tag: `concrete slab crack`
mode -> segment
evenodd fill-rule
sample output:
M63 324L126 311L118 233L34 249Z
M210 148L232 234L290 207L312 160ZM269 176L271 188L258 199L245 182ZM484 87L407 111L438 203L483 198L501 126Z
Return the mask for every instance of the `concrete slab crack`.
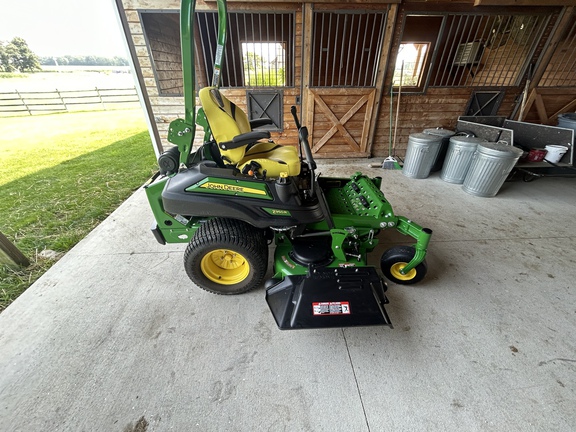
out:
M344 329L341 329L346 348L350 363L351 368L356 386L359 399L361 404L364 417L367 429L368 432L370 432L370 427L365 408L364 403L360 389L353 362L351 356L346 336Z

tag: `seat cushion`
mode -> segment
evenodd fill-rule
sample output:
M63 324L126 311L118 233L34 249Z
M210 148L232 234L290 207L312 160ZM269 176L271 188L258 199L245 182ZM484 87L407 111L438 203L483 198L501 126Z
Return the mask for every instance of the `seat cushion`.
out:
M243 158L237 165L241 172L247 166L254 162L261 167L258 174L262 174L265 169L268 177L278 177L281 173L285 173L289 176L297 176L300 172L301 165L297 150L294 146L284 146L268 142L262 143L258 142L247 150Z

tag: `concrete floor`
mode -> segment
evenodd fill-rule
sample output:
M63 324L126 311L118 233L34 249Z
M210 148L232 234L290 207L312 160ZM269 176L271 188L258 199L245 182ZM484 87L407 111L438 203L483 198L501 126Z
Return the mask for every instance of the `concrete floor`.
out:
M388 312L396 328L381 327L294 331L278 330L264 300L264 288L240 296L226 297L207 294L190 283L182 267L183 245L160 246L148 231L152 218L142 189L134 195L0 315L0 431L434 431L576 431L576 222L576 179L549 178L506 183L497 198L477 198L439 179L437 173L425 180L407 179L401 172L367 168L367 161L357 164L324 164L324 175L341 175L359 171L384 177L383 189L397 212L435 230L428 254L429 276L419 286L403 287L390 283ZM374 256L375 264L385 245Z

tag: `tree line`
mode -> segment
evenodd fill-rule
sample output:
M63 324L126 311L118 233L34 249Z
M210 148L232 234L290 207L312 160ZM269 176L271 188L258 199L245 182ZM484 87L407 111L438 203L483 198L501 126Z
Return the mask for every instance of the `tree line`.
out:
M118 56L112 57L90 56L74 56L70 55L62 56L47 56L39 57L29 48L27 43L23 38L15 37L10 42L4 41L0 41L0 72L33 72L42 70L41 65L66 66L129 66L128 59Z
M119 56L110 57L92 56L77 56L68 55L64 56L52 57L48 56L40 57L40 65L63 66L128 66L129 64L127 59Z

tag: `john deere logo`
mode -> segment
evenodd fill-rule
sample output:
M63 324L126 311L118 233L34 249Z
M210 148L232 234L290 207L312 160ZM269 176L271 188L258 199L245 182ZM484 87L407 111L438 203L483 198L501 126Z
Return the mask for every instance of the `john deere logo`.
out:
M206 182L199 187L209 189L223 191L233 193L240 193L260 195L266 195L266 191L262 190L234 185L225 184L210 182Z

